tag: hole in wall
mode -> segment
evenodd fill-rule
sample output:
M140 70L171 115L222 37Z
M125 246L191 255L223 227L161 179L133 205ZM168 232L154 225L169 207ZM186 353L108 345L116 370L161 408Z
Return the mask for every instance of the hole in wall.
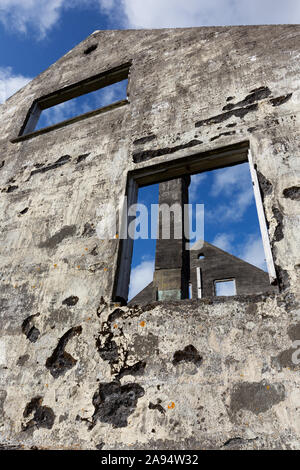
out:
M23 215L27 213L29 208L28 207L24 208L21 212L20 210L20 213L18 214Z
M84 54L87 55L88 55L97 49L98 45L99 44L94 44L88 47L88 48L84 50Z

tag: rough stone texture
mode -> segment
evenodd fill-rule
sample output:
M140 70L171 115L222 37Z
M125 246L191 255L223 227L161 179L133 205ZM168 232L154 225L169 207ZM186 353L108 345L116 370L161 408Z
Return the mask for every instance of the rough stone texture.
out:
M299 373L286 355L296 351L299 338L299 223L297 191L289 188L299 188L299 120L300 26L232 27L96 32L3 104L0 119L0 209L1 225L0 246L1 282L0 305L0 436L2 448L163 449L300 448L299 410L300 406ZM129 171L238 143L249 140L256 169L269 181L262 188L269 235L280 284L280 293L197 301L161 302L138 308L120 307L111 302L116 271L120 240L98 240L96 233L98 204L113 201L117 204L124 192ZM35 99L128 61L132 62L128 92L130 103L51 131L14 142ZM175 353L193 345L202 360L173 362ZM30 316L35 333L30 341L21 327ZM101 395L103 385L116 383L114 397ZM102 400L114 409L118 403L116 414L107 419ZM63 362L62 374L53 373L53 364L59 365ZM64 300L77 297L69 306ZM152 407L159 404L165 412Z

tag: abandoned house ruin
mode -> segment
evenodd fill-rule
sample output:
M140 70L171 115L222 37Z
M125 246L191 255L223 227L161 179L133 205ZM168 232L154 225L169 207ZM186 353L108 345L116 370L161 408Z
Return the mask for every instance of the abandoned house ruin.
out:
M300 30L300 25L278 25L150 30L96 31L0 106L0 238L0 446L4 449L300 449L300 370L299 243ZM113 239L99 239L97 226L110 221L110 213L99 215L99 205L118 204L125 194L131 204L135 204L139 187L160 183L160 201L185 203L190 175L234 165L249 161L268 274L205 241L186 251L184 238L157 239L154 281L128 303L128 290L133 241L116 235ZM51 124L46 117L52 108L97 91L118 83L126 83L122 98ZM234 283L234 296L218 295L218 282Z
M186 240L184 232L184 204L188 202L188 188L191 177L187 176L181 178L170 180L159 184L159 205L166 204L170 206L176 202L182 207L180 222L181 237L175 238L176 226L177 221L176 214L170 213L170 238L166 239L161 238L163 214L160 212L158 238L156 246L154 280L129 301L130 305L146 304L156 300L176 300L192 298L209 298L217 295L217 285L221 282L229 282L233 283L232 293L237 295L263 293L277 291L276 286L271 285L269 275L262 270L206 242L199 240L190 249L186 249Z

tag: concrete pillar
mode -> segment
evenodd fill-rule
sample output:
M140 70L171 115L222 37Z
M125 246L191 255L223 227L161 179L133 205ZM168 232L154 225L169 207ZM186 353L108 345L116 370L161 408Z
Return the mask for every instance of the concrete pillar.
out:
M184 223L184 204L188 204L188 189L190 182L190 176L185 176L180 178L160 183L159 188L159 204L160 208L158 229L159 229L156 245L156 250L154 280L154 287L157 291L157 300L166 300L170 299L177 300L188 298L189 270L189 252L185 250ZM168 220L170 220L170 237L166 240L163 237L168 226ZM170 219L167 214L170 213ZM163 205L165 205L165 213Z

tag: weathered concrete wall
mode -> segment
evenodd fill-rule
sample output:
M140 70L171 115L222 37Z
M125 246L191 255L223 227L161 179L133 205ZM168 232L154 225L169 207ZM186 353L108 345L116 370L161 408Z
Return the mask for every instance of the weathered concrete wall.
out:
M175 204L177 208L176 212L170 212L170 217L167 221L163 211L159 214L158 229L155 256L155 268L153 278L153 286L155 290L154 297L155 300L165 300L169 299L178 300L188 298L189 280L189 253L185 248L186 241L184 233L184 205L188 203L188 189L190 182L190 176L171 180L159 184L159 199L158 203L160 207L166 206L169 208ZM148 299L148 303L153 298L153 294ZM166 230L170 231L166 235Z
M293 365L291 358L293 341L299 334L299 324L294 326L291 314L287 315L274 297L214 302L155 304L144 309L110 308L103 303L92 317L73 318L77 307L66 306L60 315L66 319L63 324L54 319L51 325L47 316L35 318L32 322L41 333L34 343L24 336L11 338L9 355L6 364L9 381L5 386L6 396L3 402L2 440L17 445L58 448L68 447L93 448L102 445L107 449L154 448L250 448L299 448L299 422L296 409L300 407L299 366Z
M0 263L1 267L0 322L0 434L2 444L44 447L117 448L229 448L236 445L245 448L299 448L299 386L298 367L292 361L294 340L300 340L298 300L299 270L299 176L299 26L271 26L267 27L202 28L154 31L116 31L95 33L20 91L0 107L0 212L1 216ZM218 299L218 303L192 302L157 304L138 310L109 308L116 271L119 240L100 241L95 234L98 204L110 201L118 202L124 193L128 171L235 143L249 140L260 179L273 254L280 282L281 293L263 298ZM128 105L19 142L10 142L18 134L33 100L95 74L132 60ZM98 46L90 55L83 52L96 42Z

